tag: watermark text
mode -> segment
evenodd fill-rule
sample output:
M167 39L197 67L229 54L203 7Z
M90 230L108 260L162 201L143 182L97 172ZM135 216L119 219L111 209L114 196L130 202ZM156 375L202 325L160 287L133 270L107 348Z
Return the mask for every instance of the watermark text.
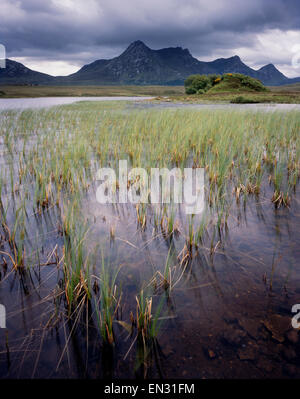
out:
M185 214L198 214L204 211L204 168L184 168L183 171L179 168L174 168L170 170L166 168L151 168L150 177L145 168L132 168L129 172L126 160L119 160L118 180L115 170L111 168L102 168L98 170L96 179L102 182L97 189L96 194L97 201L102 204L110 204L117 203L124 204L128 203L137 204L141 203L145 204L149 203L154 204L184 204Z

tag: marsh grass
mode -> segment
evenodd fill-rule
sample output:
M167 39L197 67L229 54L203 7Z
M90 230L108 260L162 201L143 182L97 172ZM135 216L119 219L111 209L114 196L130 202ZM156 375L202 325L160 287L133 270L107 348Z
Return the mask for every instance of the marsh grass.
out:
M101 259L102 265L101 267L99 280L100 294L99 300L95 299L95 310L99 327L103 342L113 346L115 340L115 336L113 326L114 321L118 319L118 312L121 304L122 294L119 290L116 282L120 269L119 267L114 273L112 266L105 260L102 250Z
M143 167L148 170L152 167L181 167L195 166L205 168L207 179L205 188L211 216L205 218L206 227L203 223L198 233L193 221L188 222L187 245L191 253L212 219L219 233L228 221L232 201L246 201L249 195L259 196L267 178L273 187L273 194L270 199L276 207L289 206L299 178L299 116L297 112L267 114L243 112L175 110L126 111L126 105L83 103L71 106L57 107L50 110L16 112L12 111L2 112L1 129L3 140L7 153L5 167L1 173L1 218L5 226L9 203L2 199L10 194L13 198L21 192L25 207L31 206L41 215L43 211L54 206L65 209L63 203L73 196L84 196L95 183L94 174L99 166L117 166L117 159L127 159L131 166ZM170 237L181 230L174 209L155 211L154 226L159 226L164 235ZM137 225L143 230L148 226L150 205L136 204ZM71 234L72 226L68 225L71 214L76 215L79 210L72 211L72 204L62 217L61 230L66 235ZM14 224L19 223L17 210ZM115 237L115 232L111 230L111 237ZM20 262L21 252L18 256Z
M132 335L136 330L136 334L128 351L125 356L125 360L136 342L136 359L135 370L137 374L141 372L143 378L146 378L148 370L151 366L154 357L156 361L158 361L158 357L157 353L159 345L158 344L157 336L164 318L161 316L164 303L163 297L156 308L156 310L153 314L153 298L142 289L136 297L136 317L131 311L130 316L131 325L123 322L120 324Z
M181 282L193 259L203 252L208 264L213 264L213 259L224 238L232 217L233 209L246 206L251 196L257 200L261 197L277 208L290 206L295 196L300 175L300 116L299 112L279 113L261 113L228 111L160 110L135 110L119 104L80 103L69 106L36 111L2 111L0 121L0 196L1 252L7 265L12 265L12 269L30 268L30 265L56 264L60 282L60 290L55 297L56 303L64 302L67 318L71 318L77 310L92 303L102 341L112 347L116 341L116 323L125 327L136 337L139 361L147 371L150 353L154 354L160 325L163 302ZM112 267L105 252L113 250L119 238L118 225L107 223L109 242L98 242L90 222L84 213L97 189L96 172L100 166L118 168L118 159L126 159L131 167L144 167L148 172L155 167L200 167L205 169L205 210L202 215L184 216L181 208L173 205L125 204L122 209L115 203L110 208L116 214L127 214L129 219L133 218L138 234L142 236L151 231L151 241L162 240L169 250L167 258L162 260L144 285L151 291L147 294L136 285L136 308L131 315L129 324L120 315L124 299L118 279L120 261ZM95 256L97 244L104 244L102 256ZM52 263L45 254L44 246L55 259ZM158 298L158 305L153 309L153 298ZM133 237L126 237L131 247L138 248L130 242ZM38 236L34 244L32 230ZM49 241L49 229L53 241Z

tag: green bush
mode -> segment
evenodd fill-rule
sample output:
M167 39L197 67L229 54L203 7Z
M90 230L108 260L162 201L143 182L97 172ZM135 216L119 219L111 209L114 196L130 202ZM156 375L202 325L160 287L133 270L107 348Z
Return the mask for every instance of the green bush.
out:
M205 75L191 75L185 80L184 84L186 92L186 94L194 94L201 90L205 92L206 91L212 86L211 81L209 77Z
M210 79L211 86L215 86L216 84L220 83L221 79L222 81L222 76L220 75L214 74L210 74L209 76L208 74L208 78Z
M236 97L230 101L230 103L237 104L246 104L257 103L260 101L256 101L252 99L248 99L242 96L237 96L239 97Z
M257 79L242 74L236 73L227 73L223 75L212 74L210 75L192 75L187 78L184 83L185 87L186 94L203 94L213 87L214 87L222 83L216 90L233 91L231 90L246 91L256 91L258 92L267 91L267 88Z
M190 86L187 86L185 90L186 94L190 95L192 94L196 94L197 92L197 91L194 87Z
M234 74L224 74L223 76L223 80L228 82L234 80L238 82L242 86L247 87L255 91L267 91L266 87L262 84L262 82L257 79L253 78L252 77L237 73L232 73Z
M246 86L256 91L265 91L267 90L265 86L257 79L252 78L248 76L242 75L241 79L241 83Z

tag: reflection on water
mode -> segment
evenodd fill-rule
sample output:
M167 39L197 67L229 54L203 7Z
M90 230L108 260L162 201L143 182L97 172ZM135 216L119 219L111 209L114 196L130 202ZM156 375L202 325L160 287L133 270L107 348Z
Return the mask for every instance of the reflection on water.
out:
M197 104L175 103L160 101L159 102L145 101L146 100L152 100L154 97L127 97L123 96L121 97L113 96L111 97L52 97L30 98L4 99L0 99L0 110L11 109L41 108L60 105L71 104L75 102L84 101L126 101L135 102L134 107L139 109L160 108L165 109L169 108L196 109L208 109L217 110L221 109L226 110L267 111L283 111L300 110L300 104Z
M172 291L166 312L170 319L164 323L159 341L162 348L161 371L165 377L193 377L197 378L220 377L255 377L293 375L299 376L297 361L300 347L287 337L293 336L291 325L291 306L300 301L299 228L300 217L298 203L289 210L283 209L274 211L268 202L252 200L248 203L246 209L238 207L232 211L232 219L225 234L219 237L220 243L212 258L209 248L204 246L199 249L185 270L182 278ZM94 225L98 236L108 234L108 225L114 224L116 233L112 247L112 256L122 259L126 273L123 277L129 292L131 286L137 286L148 281L155 271L162 270L167 255L171 250L172 265L181 264L177 256L185 242L182 234L175 236L171 239L153 231L155 226L148 226L145 231L136 232L136 224L128 222L134 219L127 208L112 209L110 213L95 204L89 208L101 222ZM180 275L174 273L174 282Z
M199 248L185 269L180 269L180 250L184 244L184 234L179 233L170 238L155 229L153 224L148 224L145 229L137 229L133 205L105 206L97 204L92 194L84 205L92 226L90 246L94 247L100 243L108 242L111 264L121 264L120 278L124 301L121 311L125 316L134 310L137 287L147 283L156 271L163 272L166 257L170 254L174 280L171 294L167 299L163 313L164 319L153 356L152 366L147 373L148 377L165 377L228 378L300 376L298 361L300 347L290 325L292 304L300 303L299 229L300 215L298 202L294 199L292 209L273 210L268 201L249 200L245 209L238 206L234 209L227 231L219 237L219 243L213 256L205 245ZM134 350L128 353L132 340L121 326L115 325L116 349L101 347L95 319L90 318L86 329L87 314L85 310L76 326L70 321L53 319L53 302L52 289L58 281L58 267L52 264L36 268L21 276L1 270L2 276L0 302L6 305L8 316L8 335L1 329L0 368L2 377L85 377L97 378L105 376L133 377L139 373L133 371L136 364L136 354ZM36 228L51 248L62 240L56 235L52 221L56 220L55 209L50 209L36 220ZM159 274L152 283L160 294ZM112 225L114 229L114 236L109 238Z
M11 109L41 108L60 105L71 104L75 102L82 101L139 101L148 100L152 97L114 97L52 97L30 98L4 99L0 99L0 110Z
M10 208L6 215L8 226L16 213L25 219L27 225L26 240L33 256L28 261L28 268L15 271L10 268L2 255L8 244L5 225L0 237L0 303L7 308L7 330L0 330L0 378L70 378L133 377L198 378L300 377L300 344L296 331L291 328L292 306L300 301L300 239L299 232L300 218L299 195L294 193L290 208L275 209L270 200L273 191L266 181L259 197L249 196L246 202L241 201L232 205L228 222L215 235L209 227L191 256L186 247L186 237L189 233L188 220L179 206L176 213L176 231L169 235L163 223L157 224L155 214L149 211L146 226L138 226L135 205L101 205L96 202L95 187L92 182L84 199L81 210L89 229L88 249L91 253L90 269L94 290L97 291L96 278L102 265L101 250L105 250L111 268L121 267L117 279L122 289L122 302L117 312L114 327L115 346L103 345L92 301L72 318L65 317L66 311L61 292L63 275L62 250L63 243L62 226L57 225L63 216L59 206L48 206L41 212L35 212L30 202L25 210L19 208L22 197L19 191L12 195L3 189L2 196L10 199ZM119 321L129 323L130 311L135 315L137 305L136 296L141 286L153 293L153 308L157 309L164 300L159 317L160 327L158 337L149 342L146 365L144 344ZM2 141L0 154L2 165L10 160L8 150ZM193 219L194 224L201 223L200 216ZM167 272L169 286L163 279ZM30 198L35 193L26 191ZM93 248L100 248L96 253L92 253Z

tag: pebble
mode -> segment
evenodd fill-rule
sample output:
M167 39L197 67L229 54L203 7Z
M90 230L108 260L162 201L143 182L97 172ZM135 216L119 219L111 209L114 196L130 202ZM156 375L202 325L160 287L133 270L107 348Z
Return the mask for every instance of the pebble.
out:
M222 341L227 344L233 346L239 346L241 345L244 338L245 338L246 334L244 331L237 329L227 329L222 335Z
M256 356L256 352L253 348L245 347L247 348L242 348L238 350L238 356L240 359L241 360L255 360Z
M272 334L272 338L277 341L281 343L284 342L285 338L285 334L289 328L291 322L289 317L282 316L277 314L273 314L275 315L271 315L268 319L262 321L262 323L268 331Z
M297 356L297 355L294 349L292 348L284 348L282 352L283 356L288 360L292 360L296 358Z
M298 343L299 340L298 331L294 330L290 330L286 335L288 341L294 344Z
M295 366L290 364L286 364L283 369L285 373L292 377L296 376L297 372L297 370Z

